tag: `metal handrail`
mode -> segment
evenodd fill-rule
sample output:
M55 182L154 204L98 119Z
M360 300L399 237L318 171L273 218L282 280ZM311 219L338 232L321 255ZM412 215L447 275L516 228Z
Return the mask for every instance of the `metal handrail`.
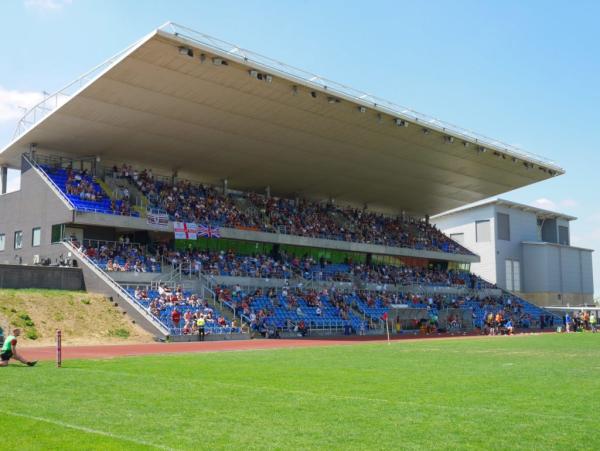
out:
M62 242L67 248L78 255L80 259L81 259L87 263L89 268L106 283L108 284L124 298L129 301L134 308L147 319L151 321L158 329L166 335L170 333L169 328L157 318L126 290L119 284L110 277L100 268L86 255L82 252L70 241L67 240Z
M56 92L46 97L27 111L18 122L13 136L13 140L17 139L31 128L42 120L55 110L61 106L86 87L123 58L131 51L148 39L147 35L135 42L74 80Z
M57 194L60 199L64 201L71 210L76 210L76 208L72 202L60 188L56 184L52 179L40 165L38 165L36 161L25 154L23 154L23 157L30 165L49 185L54 193Z
M387 113L392 115L418 123L425 127L447 133L451 133L457 136L522 159L524 158L539 164L549 166L558 171L564 171L561 167L547 158L531 152L527 152L517 147L486 136L468 129L449 123L378 97L287 64L228 42L169 21L157 30L200 44L224 54L243 63L254 62L270 70L299 81L305 84L323 89L333 94L345 96L358 103Z

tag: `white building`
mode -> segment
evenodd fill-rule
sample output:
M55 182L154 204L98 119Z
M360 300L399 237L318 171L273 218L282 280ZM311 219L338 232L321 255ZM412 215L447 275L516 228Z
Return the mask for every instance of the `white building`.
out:
M471 264L471 271L507 290L516 292L525 298L540 305L576 305L593 300L592 250L570 246L570 224L575 217L501 199L493 199L452 210L432 217L431 221L446 234L480 256L480 262Z

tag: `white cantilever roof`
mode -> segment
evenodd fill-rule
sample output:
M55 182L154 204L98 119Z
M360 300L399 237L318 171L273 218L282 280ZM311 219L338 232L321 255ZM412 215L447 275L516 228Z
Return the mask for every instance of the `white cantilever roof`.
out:
M545 159L322 78L169 22L33 108L20 122L14 140L0 152L0 163L19 168L21 155L33 142L41 149L83 156L99 156L105 161L125 161L163 171L177 171L180 176L214 182L227 178L232 189L261 190L268 184L274 194L326 198L393 211L405 210L417 214L435 214L562 174L562 168Z

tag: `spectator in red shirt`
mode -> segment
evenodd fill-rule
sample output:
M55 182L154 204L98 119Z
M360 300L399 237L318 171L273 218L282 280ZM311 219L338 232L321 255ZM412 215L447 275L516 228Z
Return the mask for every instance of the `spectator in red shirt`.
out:
M175 307L171 314L171 318L173 325L174 328L178 329L181 319L181 314L176 307Z

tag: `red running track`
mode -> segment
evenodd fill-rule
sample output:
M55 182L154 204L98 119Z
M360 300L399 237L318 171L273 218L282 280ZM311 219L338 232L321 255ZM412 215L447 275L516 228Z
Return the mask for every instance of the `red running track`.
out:
M136 344L126 345L65 346L62 349L62 359L98 359L128 356L189 353L236 351L267 349L313 347L318 346L347 345L372 342L386 342L385 337L370 337L327 338L317 339L290 339L268 340L264 339L244 340L193 342ZM30 360L55 360L57 347L53 346L24 348L20 351ZM482 337L472 334L465 336L435 335L426 336L416 335L397 337L393 337L391 341L408 340L439 339L460 339Z

